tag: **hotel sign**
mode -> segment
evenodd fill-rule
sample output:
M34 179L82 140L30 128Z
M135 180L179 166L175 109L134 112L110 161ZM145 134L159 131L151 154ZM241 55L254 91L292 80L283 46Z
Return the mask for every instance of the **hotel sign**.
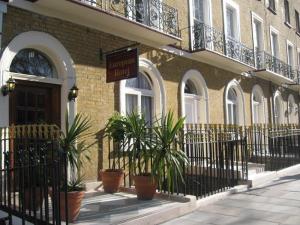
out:
M134 49L130 50L124 50L109 54L106 57L106 66L107 74L106 81L107 83L111 82L120 81L120 80L132 78L137 77L138 73L138 54L137 49Z

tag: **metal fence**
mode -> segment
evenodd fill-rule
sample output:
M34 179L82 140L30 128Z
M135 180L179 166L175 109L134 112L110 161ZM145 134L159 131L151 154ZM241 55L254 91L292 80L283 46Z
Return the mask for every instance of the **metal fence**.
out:
M246 139L243 135L243 131L240 127L234 126L208 125L204 126L200 125L187 125L178 135L176 142L173 146L185 152L190 162L189 166L184 166L184 170L183 174L184 182L180 181L179 177L174 179L172 193L193 195L197 197L204 197L224 190L246 180L247 180L247 148ZM114 145L113 140L109 140L109 167L125 170L124 183L125 188L133 186L132 177L132 170L129 169L129 163L126 145ZM157 187L162 192L167 192L167 185L161 185ZM155 135L152 135L152 141L155 141ZM151 165L152 159L149 160ZM167 180L162 183L166 184ZM136 160L141 160L137 158Z
M66 188L62 190L62 186L66 187L67 177L67 169L66 158L63 152L59 151L59 141L58 143L59 130L56 126L42 125L28 125L24 126L12 126L8 128L0 128L0 150L1 154L0 183L0 210L4 211L7 215L5 219L9 221L9 224L13 224L13 216L20 218L23 224L29 222L34 224L57 225L61 225L61 220L60 216L61 210L67 210L60 208L60 192L66 194Z
M262 125L257 125L246 128L247 137L248 141L249 161L254 163L263 164L266 170L277 170L291 166L300 163L300 130L298 126L294 125L282 125L278 126Z

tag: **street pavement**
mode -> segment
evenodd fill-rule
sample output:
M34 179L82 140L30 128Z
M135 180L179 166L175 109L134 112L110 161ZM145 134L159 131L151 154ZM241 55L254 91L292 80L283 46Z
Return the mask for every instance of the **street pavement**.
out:
M195 211L182 217L172 220L163 224L164 225L244 225L300 225L300 172L292 174L288 176L282 177L264 185L256 188L250 189L249 191L232 195L224 199L207 206L199 208Z

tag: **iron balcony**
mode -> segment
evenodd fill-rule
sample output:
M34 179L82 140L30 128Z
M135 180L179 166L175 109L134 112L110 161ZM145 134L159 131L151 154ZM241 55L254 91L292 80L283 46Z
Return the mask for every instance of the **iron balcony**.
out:
M192 33L192 39L190 47L192 53L196 55L198 54L200 58L202 57L208 61L205 62L209 64L208 59L212 60L212 64L217 65L228 70L239 73L252 70L255 68L255 62L254 53L253 49L249 48L240 42L232 38L227 37L223 32L221 32L214 28L203 23L199 23L192 27L191 31ZM234 60L235 64L232 60Z

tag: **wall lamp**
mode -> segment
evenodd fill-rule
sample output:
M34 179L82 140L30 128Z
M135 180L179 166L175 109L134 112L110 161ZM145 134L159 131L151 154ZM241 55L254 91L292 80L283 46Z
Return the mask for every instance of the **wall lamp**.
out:
M70 90L68 96L69 101L75 101L76 97L77 99L79 89L78 89L76 85L74 84L72 88Z
M11 76L7 81L5 86L4 84L1 89L2 95L5 96L14 91L15 90L16 82Z

